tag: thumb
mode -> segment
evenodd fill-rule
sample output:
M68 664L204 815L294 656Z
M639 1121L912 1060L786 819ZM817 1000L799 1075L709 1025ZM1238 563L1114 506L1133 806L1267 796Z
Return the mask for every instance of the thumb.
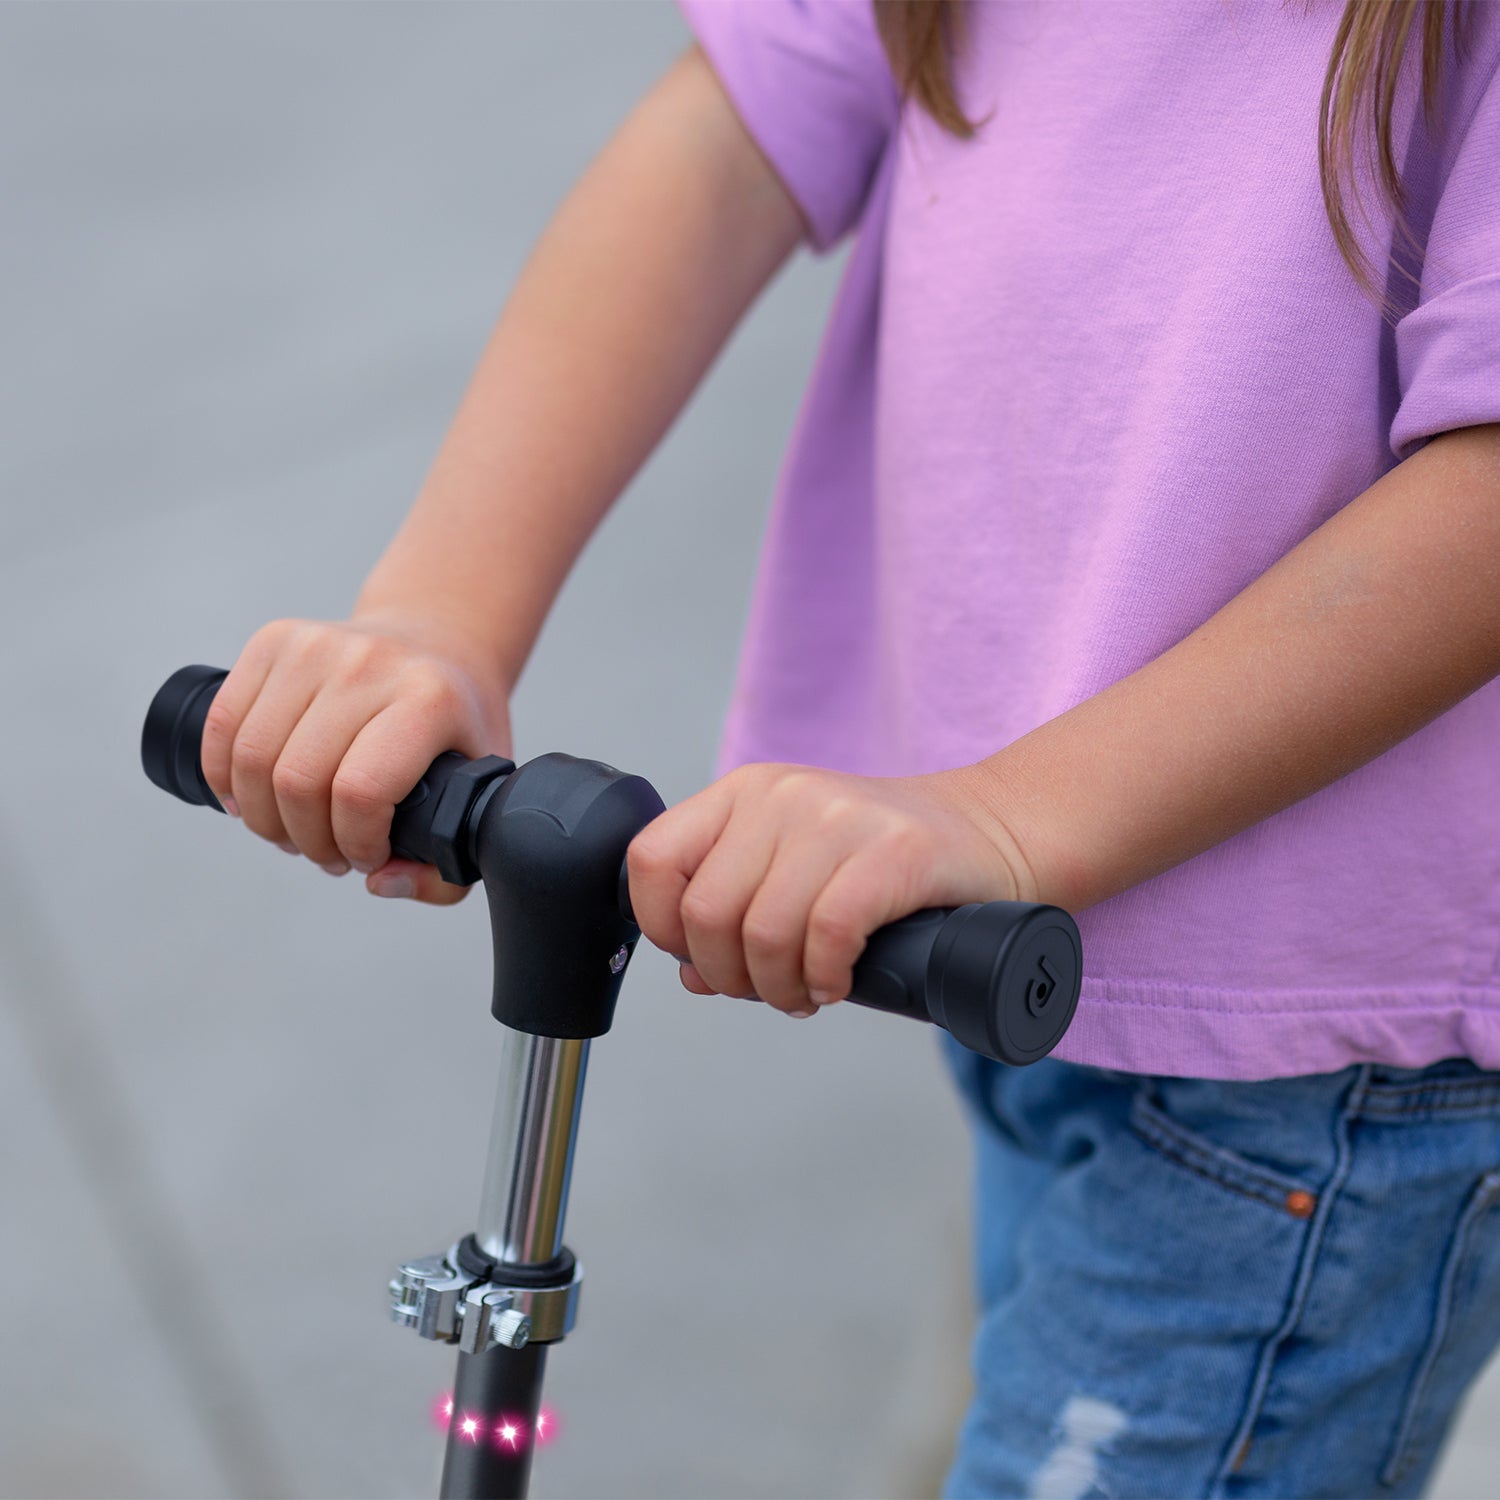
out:
M403 897L434 905L451 905L463 899L470 887L450 884L443 880L435 866L405 859L393 858L366 878L366 887L374 896Z

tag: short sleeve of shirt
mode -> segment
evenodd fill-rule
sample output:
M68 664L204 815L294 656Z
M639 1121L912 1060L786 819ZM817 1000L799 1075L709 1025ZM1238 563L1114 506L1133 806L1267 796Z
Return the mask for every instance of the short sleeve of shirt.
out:
M877 167L899 113L896 89L875 25L873 0L679 0L680 8L749 131L800 208L815 248L826 251L859 220Z
M1450 429L1500 421L1500 68L1500 26L1486 27L1485 46L1476 48L1469 61L1475 69L1465 103L1479 95L1452 158L1452 166L1441 191L1426 247L1420 301L1395 327L1400 400L1392 425L1389 444L1397 460L1405 459L1423 440ZM1485 19L1500 23L1500 7Z

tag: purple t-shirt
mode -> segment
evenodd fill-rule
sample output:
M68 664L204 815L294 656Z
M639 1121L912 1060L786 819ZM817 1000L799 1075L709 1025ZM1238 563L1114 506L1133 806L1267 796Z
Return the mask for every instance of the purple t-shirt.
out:
M916 775L976 762L1144 665L1185 636L1431 435L1500 418L1500 5L1475 8L1472 49L1443 92L1449 133L1430 141L1413 106L1417 44L1403 70L1393 137L1418 238L1430 232L1418 293L1392 272L1403 314L1392 328L1357 287L1339 255L1320 195L1316 139L1320 92L1341 7L1228 0L971 3L955 81L977 136L962 142L896 96L867 0L682 0L684 12L752 133L798 202L820 250L860 226L769 523L718 771L765 759L879 775ZM1458 1054L1500 1069L1500 679L1362 769L1188 862L1080 914L1086 967L1079 1012L1058 1056L1124 1070L1245 1079L1332 1070L1360 1060L1415 1067ZM1368 186L1373 264L1386 265L1391 226Z

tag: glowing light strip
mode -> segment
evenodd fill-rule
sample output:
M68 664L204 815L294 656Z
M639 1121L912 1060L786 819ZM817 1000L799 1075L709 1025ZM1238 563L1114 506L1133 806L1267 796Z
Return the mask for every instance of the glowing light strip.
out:
M520 1452L527 1442L526 1422L521 1417L505 1413L491 1419L478 1412L464 1411L458 1415L458 1435L465 1441L476 1444L487 1436L497 1449L510 1452ZM531 1437L536 1447L544 1447L556 1440L559 1426L555 1409L543 1406L538 1413ZM446 1433L453 1424L455 1417L454 1397L451 1393L446 1393L432 1403L432 1420L438 1429Z

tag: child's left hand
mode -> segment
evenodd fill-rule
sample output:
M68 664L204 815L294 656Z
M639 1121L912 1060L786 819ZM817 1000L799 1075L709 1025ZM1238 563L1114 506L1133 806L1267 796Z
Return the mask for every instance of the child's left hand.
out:
M870 932L920 908L1033 898L1025 856L1000 820L983 766L915 777L875 778L790 764L758 763L741 767L653 820L630 844L627 859L632 907L645 937L683 962L682 981L694 993L756 998L799 1017L849 994L853 968Z

